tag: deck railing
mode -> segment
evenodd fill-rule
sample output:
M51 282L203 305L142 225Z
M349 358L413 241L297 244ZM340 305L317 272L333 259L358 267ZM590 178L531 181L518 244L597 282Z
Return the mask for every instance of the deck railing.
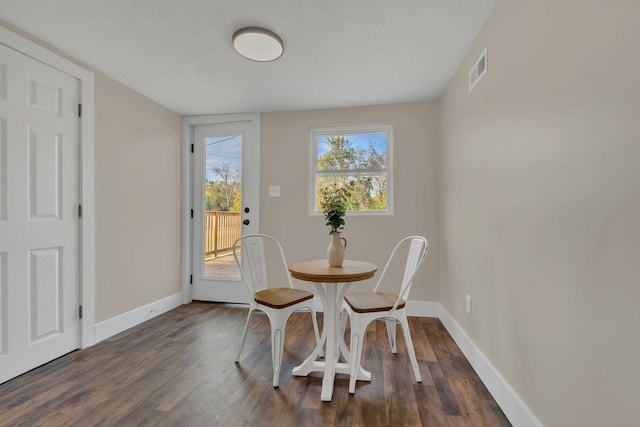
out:
M205 233L205 256L212 256L216 257L223 253L231 251L233 243L241 234L241 214L237 212L217 211L205 211L204 231Z

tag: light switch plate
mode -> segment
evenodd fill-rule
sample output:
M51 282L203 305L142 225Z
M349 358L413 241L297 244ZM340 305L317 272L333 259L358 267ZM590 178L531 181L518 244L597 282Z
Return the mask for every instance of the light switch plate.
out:
M280 197L280 186L269 186L269 197Z

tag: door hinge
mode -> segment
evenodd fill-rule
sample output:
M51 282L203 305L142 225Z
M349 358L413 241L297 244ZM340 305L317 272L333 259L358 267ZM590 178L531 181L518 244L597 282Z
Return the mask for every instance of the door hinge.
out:
M81 218L82 218L82 206L80 203L78 206L78 217Z
M83 307L81 304L79 307L79 318L82 319L83 317Z
M81 119L82 115L82 104L78 104L78 117L80 117Z
M192 220L194 217L194 211L195 210L191 209L190 213Z
M193 282L193 276L191 273L190 278L190 284L194 283Z
M191 144L191 153L194 153L194 144Z

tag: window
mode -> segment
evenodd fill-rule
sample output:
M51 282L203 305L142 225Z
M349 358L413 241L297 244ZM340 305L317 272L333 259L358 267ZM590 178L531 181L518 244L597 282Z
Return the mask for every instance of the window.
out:
M359 126L321 128L311 128L309 211L311 215L321 213L320 203L322 195L321 189L334 186L351 185L351 194L347 210L358 215L388 215L393 213L391 152L392 142L392 125L365 125Z

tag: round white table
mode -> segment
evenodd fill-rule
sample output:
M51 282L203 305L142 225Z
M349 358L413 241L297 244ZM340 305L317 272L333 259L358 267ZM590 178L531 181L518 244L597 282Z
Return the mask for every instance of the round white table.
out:
M321 401L331 401L333 392L335 373L351 374L351 356L341 333L339 317L344 297L352 282L361 281L373 277L377 269L376 265L367 262L348 260L344 261L342 267L330 267L326 259L300 262L288 266L292 277L300 280L312 282L318 292L322 302L324 313L323 331L317 346L308 358L300 365L293 369L293 374L297 376L306 376L312 372L323 372L323 378L321 396ZM359 367L356 374L358 380L371 381L371 373ZM326 342L325 361L317 360L321 355ZM346 362L338 362L341 354Z

